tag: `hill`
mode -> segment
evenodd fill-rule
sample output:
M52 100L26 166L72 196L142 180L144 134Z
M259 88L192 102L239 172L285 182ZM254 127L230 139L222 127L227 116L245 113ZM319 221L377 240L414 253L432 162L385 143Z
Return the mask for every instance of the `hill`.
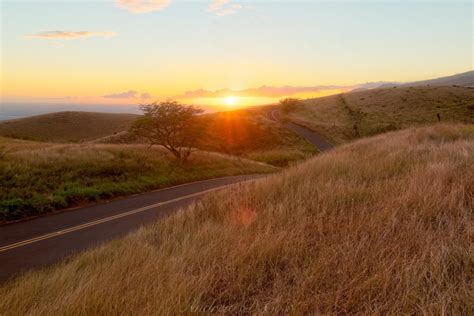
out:
M172 156L161 147L148 148L144 145L69 144L44 143L0 138L0 222L18 219L41 214L73 206L106 200L114 197L128 195L193 181L232 175L273 172L275 168L265 164L221 154L200 151L192 154L187 164L177 164Z
M315 149L303 139L270 120L260 113L249 110L242 110L229 112L220 112L205 115L210 123L204 137L195 146L203 150L224 153L267 163L277 166L286 166L291 162L301 160L310 156L315 153ZM138 139L127 132L138 115L83 112L59 112L8 121L0 122L0 136L59 143L82 142L113 144L137 144L146 142L146 140Z
M428 80L418 81L405 83L389 82L383 83L377 86L373 85L372 88L392 88L396 86L401 87L431 86L453 86L474 87L474 71L469 71L467 72L461 73L449 76L442 77Z
M79 255L49 269L30 273L0 288L0 314L112 314L118 312L127 314L236 313L263 314L435 314L439 313L469 315L473 313L470 273L473 265L469 252L472 234L474 198L474 128L470 126L440 124L433 127L412 129L390 133L344 145L279 174L251 184L242 185L208 197L188 209L130 235Z
M120 132L129 128L138 115L132 114L100 113L92 112L59 112L5 121L0 122L0 136L12 137L17 138L33 140L56 142L77 142L90 140Z
M357 138L370 136L388 131L403 129L409 127L428 125L439 122L456 122L474 124L474 89L465 87L438 87L424 86L422 87L406 87L384 88L340 94L321 98L305 100L303 105L288 115L289 119L316 131L334 143L343 143Z
M401 85L404 86L424 86L428 85L433 86L448 86L453 85L469 87L474 87L474 71L469 71L462 73L453 75L434 79L427 80L408 83Z

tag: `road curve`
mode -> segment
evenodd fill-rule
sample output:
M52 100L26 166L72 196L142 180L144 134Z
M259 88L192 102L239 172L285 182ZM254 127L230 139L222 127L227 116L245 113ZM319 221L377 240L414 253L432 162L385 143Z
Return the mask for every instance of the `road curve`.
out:
M326 151L331 149L335 146L329 142L321 136L313 131L305 127L299 125L292 122L281 123L287 128L306 139L310 143L314 146L321 152ZM273 120L277 122L282 122L280 112L278 109L271 109L268 113L268 117Z
M54 214L47 215L24 221L0 226L0 283L18 275L22 272L35 268L43 267L57 262L70 255L89 248L108 240L122 236L144 224L152 222L158 218L168 215L182 207L190 204L204 195L231 185L264 177L264 175L241 175L194 182L124 198L105 203L75 209Z

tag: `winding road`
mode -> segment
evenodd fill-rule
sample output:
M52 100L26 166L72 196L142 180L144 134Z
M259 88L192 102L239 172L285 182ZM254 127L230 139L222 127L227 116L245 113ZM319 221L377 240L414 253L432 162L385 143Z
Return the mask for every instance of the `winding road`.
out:
M118 199L105 203L63 211L23 221L0 226L0 283L19 275L25 271L50 265L78 252L98 245L104 242L124 235L143 225L154 221L170 214L200 198L207 194L247 181L253 181L266 175L241 175L200 181ZM320 136L308 129L288 121L284 126L303 137L321 151L327 150L334 147ZM274 109L267 114L272 120L280 122L278 110Z
M304 138L321 152L326 151L331 149L335 146L330 143L324 138L313 131L307 128L297 124L293 122L282 122L281 117L280 111L277 109L270 109L268 112L268 117L272 120L277 122L281 122L285 127L299 135Z

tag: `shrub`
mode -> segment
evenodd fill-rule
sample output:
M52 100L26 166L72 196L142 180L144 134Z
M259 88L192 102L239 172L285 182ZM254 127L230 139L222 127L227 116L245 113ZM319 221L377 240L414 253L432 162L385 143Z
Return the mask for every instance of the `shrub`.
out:
M293 112L301 108L303 104L303 103L300 99L294 98L287 98L280 101L280 105L282 109L282 111L286 114Z

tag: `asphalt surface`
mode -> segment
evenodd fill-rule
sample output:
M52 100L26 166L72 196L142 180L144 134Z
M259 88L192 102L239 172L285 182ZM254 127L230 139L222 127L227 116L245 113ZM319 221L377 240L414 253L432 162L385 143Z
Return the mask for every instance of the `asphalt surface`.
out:
M321 136L309 129L292 122L282 122L280 112L278 109L271 109L268 113L269 118L275 121L280 122L287 128L306 139L310 143L316 147L320 152L326 151L331 149L335 146L329 142Z
M48 266L80 251L90 248L106 241L122 236L143 225L154 221L192 203L206 194L211 194L217 190L239 183L264 177L264 175L241 175L200 181L110 201L111 202L80 208L43 216L20 222L0 226L0 283L18 275L23 272L31 269Z

